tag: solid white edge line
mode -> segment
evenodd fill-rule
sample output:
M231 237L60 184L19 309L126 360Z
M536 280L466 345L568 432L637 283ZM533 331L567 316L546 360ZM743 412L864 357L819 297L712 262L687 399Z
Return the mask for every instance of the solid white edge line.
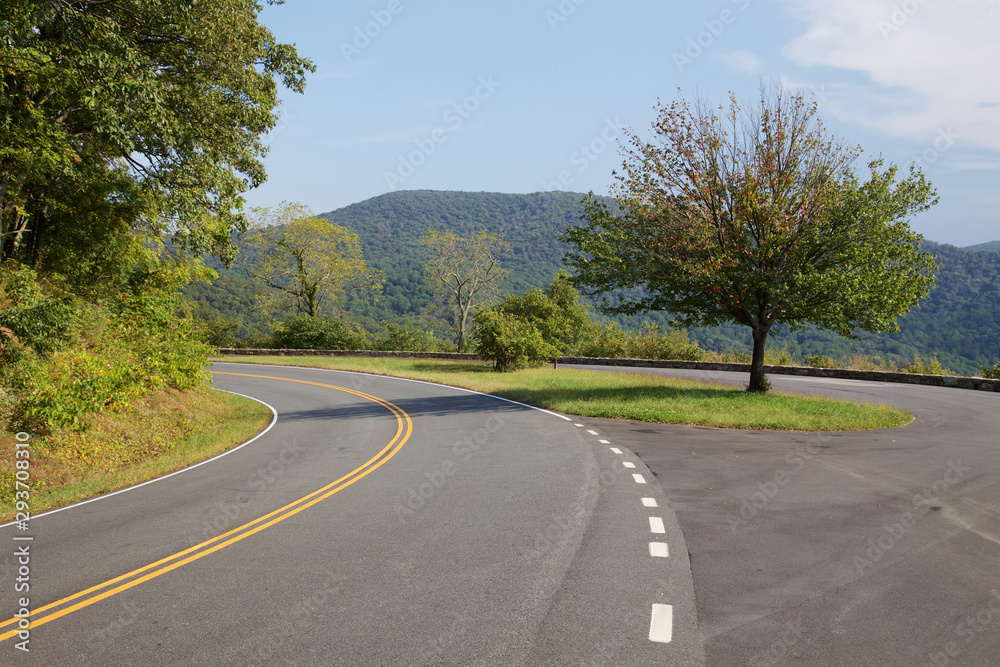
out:
M566 421L572 421L572 418L552 411L491 394L445 384L408 378L345 370L319 368L304 366L295 366L271 364L260 364L217 361L211 361L212 364L223 364L246 367L251 366L318 371L349 374L411 382L449 388L457 391L484 396L524 407L555 416ZM576 425L582 427L582 423Z
M672 641L672 605L658 604L653 603L652 608L649 636L650 641L662 643L668 643Z
M104 499L151 484L188 471L211 462L236 451L252 443L267 433L277 423L278 413L274 407L259 399L239 393L213 387L213 389L240 396L259 403L270 409L272 413L272 419L270 423L265 429L249 440L233 448L205 460L153 479L89 499L47 511L30 517L29 522L49 515ZM0 529L14 524L17 521L13 521L0 525Z
M645 507L658 507L656 499L649 497L644 497L640 499L642 503Z
M632 475L635 482L639 484L645 484L646 480L644 479L643 475L636 473Z
M649 517L650 530L652 533L661 534L665 533L665 529L664 524L662 518L658 517Z
M649 545L650 555L653 557L668 558L669 554L668 544L664 542L650 542Z

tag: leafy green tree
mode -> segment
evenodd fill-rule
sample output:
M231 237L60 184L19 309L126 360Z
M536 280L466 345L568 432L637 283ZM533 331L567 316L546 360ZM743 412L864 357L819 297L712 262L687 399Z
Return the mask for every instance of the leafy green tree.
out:
M262 6L254 0L182 0L166 3L153 0L61 0L57 2L9 1L0 6L0 264L14 258L36 269L54 248L62 266L75 255L86 266L119 260L119 255L101 250L128 235L157 239L172 233L177 248L197 255L209 250L229 260L233 258L232 234L245 228L242 193L264 181L262 158L267 151L260 138L276 125L277 79L293 91L302 92L305 72L315 69L289 45L279 44L257 18Z
M910 230L906 218L937 203L932 187L915 167L899 182L895 165L884 169L881 159L871 162L868 180L861 182L851 169L861 149L847 147L829 135L815 115L816 106L777 87L762 86L759 107L745 111L731 95L729 107L717 110L682 100L660 106L652 143L630 132L622 174L616 173L613 193L621 212L614 212L591 194L585 210L586 226L568 229L563 238L574 246L566 261L578 272L575 281L589 294L608 294L624 288L644 288L639 294L604 301L605 312L632 313L664 309L685 325L714 325L729 321L749 327L753 339L749 391L767 391L769 384L763 371L765 342L772 327L779 321L797 329L808 322L850 337L854 330L897 331L896 319L926 295L934 283L935 257L919 250L921 237Z
M254 228L243 238L248 248L243 265L246 272L272 290L270 297L264 297L268 304L279 306L291 300L298 312L314 317L320 316L325 305L335 302L342 293L355 289L376 292L380 289L379 274L370 270L365 263L357 234L315 216L303 205L284 203L280 209L255 208L256 218Z
M476 326L473 333L476 352L482 357L493 361L495 371L506 372L524 366L539 365L558 353L557 349L545 340L539 328L529 320L496 307L477 311L474 317Z
M484 230L469 237L462 237L450 231L442 233L432 229L420 240L430 253L423 266L437 292L448 297L453 315L452 325L458 340L458 352L464 351L466 335L470 322L469 317L481 304L489 302L497 296L506 274L500 266L500 259L506 246L502 236Z

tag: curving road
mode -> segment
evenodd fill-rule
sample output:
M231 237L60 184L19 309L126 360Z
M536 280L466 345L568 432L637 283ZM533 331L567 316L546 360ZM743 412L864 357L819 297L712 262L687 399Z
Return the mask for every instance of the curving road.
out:
M27 532L6 525L0 534L10 552L27 549L26 566L10 555L2 560L8 615L0 628L2 664L77 665L319 665L518 664L693 665L704 663L687 548L674 515L648 469L629 451L616 446L598 427L503 400L443 386L342 372L218 363L212 367L215 386L257 398L274 408L277 418L271 429L253 442L212 461L158 481L31 519ZM19 637L17 612L20 596L29 597L30 628ZM13 593L22 566L30 568L30 592Z
M772 376L775 387L893 403L919 415L909 426L881 431L827 434L738 431L566 417L458 389L403 380L315 369L216 363L215 385L263 400L278 414L273 426L254 442L177 475L32 519L28 532L2 527L9 554L2 563L10 614L18 613L20 595L30 596L29 652L18 651L17 618L8 615L0 630L2 664L79 665L188 664L239 665L337 665L455 664L472 665L995 665L1000 649L1000 451L997 434L1000 396L974 391ZM740 382L739 375L634 369ZM29 593L12 590L26 576Z

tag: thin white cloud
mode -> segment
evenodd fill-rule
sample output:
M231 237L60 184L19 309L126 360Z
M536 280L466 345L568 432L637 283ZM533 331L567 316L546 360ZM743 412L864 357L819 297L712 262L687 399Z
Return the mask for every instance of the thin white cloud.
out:
M755 55L746 51L734 51L722 54L722 57L730 66L739 71L754 74L760 70L761 60Z
M1000 77L997 72L1000 61L1000 3L996 0L841 0L786 0L787 7L807 23L807 31L787 44L782 53L794 63L807 67L827 67L858 72L866 76L868 83L849 82L851 102L831 103L828 111L842 118L914 142L933 142L942 129L958 136L958 146L1000 149Z

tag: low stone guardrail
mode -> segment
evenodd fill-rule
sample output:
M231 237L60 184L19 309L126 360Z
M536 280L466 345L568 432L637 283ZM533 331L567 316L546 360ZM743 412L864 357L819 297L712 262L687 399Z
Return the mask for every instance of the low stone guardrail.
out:
M977 377L919 374L896 372L765 365L764 369L767 374L777 374L913 384L1000 392L1000 380ZM240 355L255 356L353 356L469 360L480 360L479 354L469 353L418 352L349 350L309 350L220 348L219 353L224 356ZM735 363L610 358L570 357L563 356L556 359L557 364L568 364L658 368L740 372L749 374L751 364Z

